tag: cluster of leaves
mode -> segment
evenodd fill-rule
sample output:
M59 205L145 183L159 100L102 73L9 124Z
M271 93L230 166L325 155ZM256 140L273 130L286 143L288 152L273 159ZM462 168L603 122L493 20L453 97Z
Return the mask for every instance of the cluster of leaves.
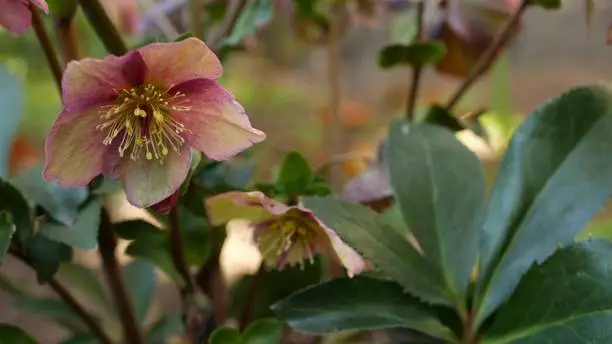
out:
M612 251L612 242L592 239L576 242L574 238L603 206L612 193L609 176L612 171L612 158L607 152L611 142L606 133L612 129L612 92L604 86L590 86L573 89L536 110L516 132L505 155L490 197L486 200L482 169L476 156L464 146L446 129L428 124L392 123L387 141L391 182L396 204L381 214L361 206L332 197L306 197L302 201L376 266L381 272L352 279L336 279L304 290L275 305L273 309L293 327L301 331L320 334L343 330L393 328L402 327L412 329L450 343L548 343L609 342L612 334L606 325L612 300L609 288L609 258ZM410 234L418 241L418 247L412 246L406 238Z

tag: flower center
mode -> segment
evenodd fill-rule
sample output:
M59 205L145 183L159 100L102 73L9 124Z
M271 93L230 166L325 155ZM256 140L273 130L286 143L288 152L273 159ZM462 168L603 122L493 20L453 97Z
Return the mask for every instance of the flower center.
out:
M175 111L189 111L190 107L181 105L180 99L184 97L183 93L177 92L171 95L166 89L150 84L145 84L138 87L133 87L119 91L115 104L103 107L100 112L101 123L95 129L107 132L102 144L107 146L111 145L115 139L120 140L117 150L121 158L129 151L131 160L137 160L143 155L148 160L156 160L163 164L164 157L172 150L180 155L185 141L181 134L186 130L183 124L173 119L171 113Z

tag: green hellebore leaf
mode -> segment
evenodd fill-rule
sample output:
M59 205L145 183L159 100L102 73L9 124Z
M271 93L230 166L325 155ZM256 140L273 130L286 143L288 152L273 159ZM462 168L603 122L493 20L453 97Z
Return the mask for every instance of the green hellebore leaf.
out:
M402 122L394 122L390 127L387 150L391 184L405 221L426 255L428 261L432 263L441 272L447 292L461 299L465 299L467 288L476 259L485 203L485 190L483 169L476 155L461 143L452 132L444 128L427 124L410 124Z
M210 344L240 344L240 333L235 329L225 326L221 326L216 329L211 335L208 342Z
M182 238L186 262L188 266L193 266L200 267L207 261L212 251L212 245L211 230L213 230L204 217L198 216L186 208L184 207L179 207L178 211L180 221Z
M87 333L77 333L71 337L61 342L61 344L97 344L99 343L99 339L95 336L93 334Z
M69 19L73 17L76 12L77 8L77 0L46 0L51 14L57 17L64 19Z
M88 329L82 321L66 303L58 299L52 298L41 298L30 296L23 296L15 299L15 307L26 312L44 316L52 319L65 328L77 332L83 332Z
M65 226L72 226L76 220L81 204L86 200L88 193L86 187L74 187L68 188L60 187L57 183L44 181L42 174L43 170L43 164L38 164L25 172L11 179L12 184L16 186L29 200L45 209L54 219Z
M408 45L398 44L387 45L379 54L379 65L383 68L390 68L400 65L419 66L436 63L444 57L447 52L443 43L435 41L430 41L426 42L414 42Z
M2 109L2 116L0 116L0 178L7 178L9 171L9 156L11 149L14 135L18 128L23 109L22 85L18 78L11 74L4 66L0 65L0 109Z
M132 300L136 317L139 322L142 323L146 316L152 301L156 288L157 282L155 274L155 269L154 265L147 261L139 259L135 259L126 265L124 269L124 277L127 288Z
M40 228L40 233L45 236L53 240L64 243L70 246L77 247L84 249L95 249L98 245L97 241L98 229L100 218L101 205L97 200L92 199L81 209L72 225L68 226L57 223L53 221L46 222L42 222Z
M293 151L286 156L280 169L276 184L278 189L285 193L286 196L292 197L303 194L308 188L314 180L314 174L305 158L298 151Z
M559 246L573 242L574 238L600 210L612 194L612 135L612 93L607 87L595 85L575 88L553 99L530 115L515 133L503 158L496 181L491 192L479 257L479 282L475 299L475 307L479 324L510 296L522 276L534 263L546 260Z
M230 35L225 39L224 43L225 45L234 46L240 44L246 37L255 33L257 29L266 24L272 19L274 11L274 0L253 0L255 1L250 1L240 14L234 27Z
M293 328L301 332L317 334L324 334L348 330L369 330L401 327L414 329L438 338L452 340L454 336L451 331L438 320L432 307L403 291L401 286L391 281L384 281L366 277L358 276L354 278L340 278L309 287L274 305L273 310Z
M609 343L612 339L612 329L609 325L612 320L612 290L609 286L612 282L612 243L606 240L596 239L573 244L558 251L540 266L533 266L521 280L515 292L499 310L492 325L484 332L481 344L528 344L545 343L554 344L577 343Z
M374 211L358 204L354 204L331 197L305 197L301 199L305 207L313 211L320 220L335 231L343 240L382 270L390 277L400 284L409 292L421 299L429 303L450 305L454 303L444 289L444 283L438 269L424 258L408 241L407 236L401 234L387 223L388 219L382 218Z
M13 325L5 324L0 324L0 344L37 344L37 341L22 329Z
M33 232L32 211L28 203L19 190L9 183L0 179L0 213L8 212L10 222L16 226L15 230L18 238L22 242L26 241L32 236Z
M109 314L114 313L114 309L107 297L101 283L92 270L76 263L70 262L66 262L61 264L58 274L59 279L71 287L71 289L78 290L81 294L87 298L88 302L94 304L96 308Z
M8 222L7 214L0 214L0 262L2 262L5 254L9 250L15 229L16 228L14 224Z
M283 333L283 323L276 319L269 319L260 319L250 324L241 335L240 344L279 344Z
M561 0L529 0L529 3L533 5L537 5L544 8L549 10L553 10L561 8L562 2Z
M463 120L456 117L445 109L434 104L428 111L423 121L427 123L434 124L444 127L454 132L462 131L466 129L470 130L486 141L488 141L488 135L477 116L468 120Z
M184 326L181 314L172 314L170 315L166 315L162 317L156 322L153 325L146 335L146 342L152 344L164 344L168 342L167 339L171 336L184 333Z
M58 270L62 262L71 261L72 259L73 251L71 247L63 243L54 241L39 233L25 242L25 252L27 257L31 262L36 271L38 283L44 284L52 278Z

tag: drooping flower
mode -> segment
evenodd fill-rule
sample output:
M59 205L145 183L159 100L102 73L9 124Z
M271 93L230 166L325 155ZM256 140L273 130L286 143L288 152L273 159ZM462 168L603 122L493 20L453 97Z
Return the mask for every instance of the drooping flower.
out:
M210 221L214 224L221 224L233 218L247 217L252 220L254 239L260 251L267 266L278 269L282 269L288 265L303 265L305 260L312 262L315 255L325 252L333 254L347 270L347 274L352 277L365 269L365 262L360 255L340 239L337 234L323 223L309 210L300 205L294 206L288 206L266 197L262 192L230 192L207 198L206 205Z
M252 127L243 108L232 95L215 81L222 74L222 66L212 51L198 39L190 38L176 43L154 43L120 57L109 56L101 60L89 58L69 63L62 81L62 110L47 136L45 147L46 156L44 176L48 180L56 180L61 186L84 186L100 174L121 180L129 202L137 207L149 207L173 195L185 179L190 169L192 148L201 151L212 160L226 160L265 138L264 133Z
M20 36L26 29L30 27L32 18L30 3L35 5L46 13L48 13L48 6L45 0L0 0L0 25L12 33L13 36Z

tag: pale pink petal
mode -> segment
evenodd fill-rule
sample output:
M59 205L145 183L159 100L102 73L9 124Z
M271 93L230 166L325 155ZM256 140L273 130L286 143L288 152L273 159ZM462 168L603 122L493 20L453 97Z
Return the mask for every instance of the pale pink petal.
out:
M64 106L70 110L74 109L78 109L95 105L101 102L107 102L116 99L117 91L130 87L135 83L141 82L145 71L141 56L136 52L132 52L120 57L110 55L102 59L85 58L85 59L70 62L67 67L62 80L62 89L63 93L62 97Z
M27 3L27 2L19 0L0 0L0 26L4 27L15 36L22 34L31 24L31 12Z
M233 219L245 219L258 222L270 217L270 214L283 214L290 208L285 205L269 199L262 193L258 191L252 192L243 192L233 191L209 197L205 200L205 206L208 218L212 225L221 225Z
M256 143L263 141L266 137L263 132L252 127L243 107L236 101L232 95L214 81L206 79L194 79L178 85L170 91L170 95L180 92L185 94L180 105L188 106L191 110L173 112L174 118L188 129L184 134L184 138L195 148L201 151L209 158L215 160L227 160Z
M94 128L99 122L98 111L95 107L85 111L76 113L69 113L64 110L59 116L47 135L45 145L45 164L43 174L45 179L51 181L55 180L62 186L85 186L95 177L104 171L104 162L107 149L102 142L106 134ZM71 117L70 122L62 119L67 117Z
M177 84L188 80L197 78L216 79L220 77L222 73L222 67L220 61L212 51L201 41L195 38L189 38L182 41L170 43L152 43L138 50L142 55L148 70L146 81L155 84L162 86L171 87Z
M34 4L46 13L49 11L48 6L45 0L31 0Z
M181 185L185 180L188 174L191 163L191 152L187 149L185 149L179 154L172 152L166 156L163 165L156 160L147 160L142 156L135 160L125 157L118 167L118 172L129 202L133 205L142 208L149 207L162 201L172 195Z
M362 272L366 268L365 260L353 249L344 242L341 239L335 231L328 227L309 210L300 206L299 209L305 212L310 213L324 231L329 239L331 245L332 253L336 255L340 261L342 265L346 268L348 276L352 277Z

